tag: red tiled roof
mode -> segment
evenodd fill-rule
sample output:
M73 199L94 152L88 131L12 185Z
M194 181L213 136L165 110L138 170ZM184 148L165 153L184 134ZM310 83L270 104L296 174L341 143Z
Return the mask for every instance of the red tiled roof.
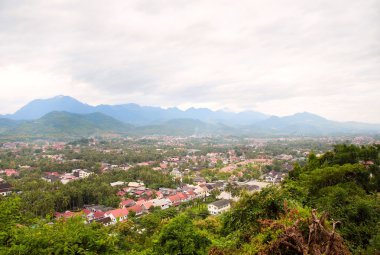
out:
M181 201L181 198L176 194L177 195L173 195L166 197L172 202L177 202Z
M146 204L146 200L142 199L141 199L137 201L136 204L136 205L140 206L144 204L145 202Z
M128 207L127 210L129 211L133 211L137 213L142 212L142 210L141 206L137 205L133 205L135 206Z
M196 193L192 190L188 190L187 193L192 196L196 195L194 194Z
M113 216L117 218L122 217L129 214L129 211L126 209L114 209L116 210L107 211L106 214L108 215L112 214Z
M134 192L135 194L140 195L144 193L144 191L138 190Z
M95 213L94 211L94 219L96 219L104 217L104 215L105 213L100 211L96 211Z
M126 193L123 191L118 191L117 194L119 196L124 196Z
M122 207L126 206L130 206L135 204L135 201L131 199L127 199L125 200L119 203L121 204L118 204Z
M153 194L153 192L149 190L145 192L145 195L148 196L152 196Z
M148 209L153 206L153 202L146 201L148 202L145 202L142 206L146 208L147 209Z
M91 213L91 211L87 209L83 209L82 211L87 215Z
M181 198L179 199L183 200L187 199L187 195L183 193L177 193L177 195Z

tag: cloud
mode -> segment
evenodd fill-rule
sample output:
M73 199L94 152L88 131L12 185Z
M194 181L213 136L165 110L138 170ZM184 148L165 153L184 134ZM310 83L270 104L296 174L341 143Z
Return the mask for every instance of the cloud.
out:
M378 101L380 94L380 25L380 4L377 0L356 1L352 0L340 1L245 1L189 1L145 0L113 1L19 1L3 0L0 4L0 107L4 113L15 110L22 104L34 98L40 98L63 94L72 95L91 104L136 102L145 105L210 107L214 109L227 108L234 110L259 110L271 114L285 115L307 110L337 120L354 120L380 123L380 109Z

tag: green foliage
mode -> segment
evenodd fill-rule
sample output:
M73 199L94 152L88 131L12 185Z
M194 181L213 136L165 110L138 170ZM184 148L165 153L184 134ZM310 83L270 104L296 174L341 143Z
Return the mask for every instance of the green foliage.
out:
M243 193L239 201L235 204L234 209L227 213L223 217L223 230L224 236L236 231L239 231L243 239L249 238L252 234L252 232L257 232L260 226L259 219L276 219L280 214L284 212L284 203L288 196L279 188L273 186L264 189L259 193L247 194L249 193Z
M5 246L0 249L1 254L101 254L116 254L119 252L117 248L114 244L116 239L108 234L107 230L100 225L96 224L84 224L82 219L70 219L66 221L58 221L53 224L39 223L31 227L22 226L13 228L11 232L12 236Z
M284 189L288 191L293 198L311 207L326 211L334 220L338 220L342 223L338 230L344 239L349 243L350 249L356 253L361 253L369 244L370 240L374 240L376 234L379 227L380 217L380 205L377 193L380 187L378 185L380 179L379 176L378 158L379 146L366 146L360 147L352 145L335 145L333 151L327 153L318 158L313 155L309 157L308 163L303 169L297 169L297 174L292 174L284 184ZM369 160L376 164L370 166L361 164L358 162L366 162Z
M0 227L1 225L0 232L0 246L4 245L11 236L10 230L13 227L17 224L23 223L24 219L25 220L20 210L21 200L19 197L13 197L1 198L0 196Z
M158 237L154 242L153 250L155 254L172 254L189 255L206 254L206 248L210 243L209 239L197 231L196 230L193 223L189 217L183 214L181 214L173 219L163 228Z

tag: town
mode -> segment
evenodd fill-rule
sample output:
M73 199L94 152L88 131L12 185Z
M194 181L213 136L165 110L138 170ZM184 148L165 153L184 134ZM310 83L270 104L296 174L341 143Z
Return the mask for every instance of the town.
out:
M36 141L32 142L5 142L1 144L0 195L8 196L15 192L28 201L33 197L34 201L27 205L27 209L40 216L49 214L57 219L61 218L82 217L86 223L98 222L106 226L111 225L158 210L173 208L180 210L202 205L210 215L218 215L228 210L232 203L236 202L242 192L257 192L267 186L280 184L294 167L304 165L308 156L312 153L319 155L330 149L333 143L347 138L310 138L306 147L303 139L291 138L246 139L238 138L183 137L154 136L117 139L90 138L69 142ZM357 144L380 143L370 137L355 137L351 140ZM95 182L99 187L80 190L73 190ZM60 192L61 198L52 200L50 190L55 194ZM39 186L40 192L33 189L32 182ZM40 185L50 185L43 189Z

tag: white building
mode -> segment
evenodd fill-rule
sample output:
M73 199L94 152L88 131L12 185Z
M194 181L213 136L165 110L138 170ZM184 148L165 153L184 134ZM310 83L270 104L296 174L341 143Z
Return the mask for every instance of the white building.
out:
M128 185L128 187L135 188L140 188L145 187L145 184L142 182L129 182Z
M211 215L217 215L229 210L231 206L230 205L230 201L225 199L221 200L219 200L209 204L208 206L208 210Z
M153 202L153 206L154 206L157 207L155 206L162 208L160 209L165 209L169 208L169 207L171 203L172 202L168 199L165 198L161 199L156 199L150 200Z
M86 178L92 174L94 173L85 169L74 169L76 170L72 170L72 174L77 177L82 178Z
M110 184L112 187L117 186L121 186L125 184L125 182L119 181L115 182L111 182Z

